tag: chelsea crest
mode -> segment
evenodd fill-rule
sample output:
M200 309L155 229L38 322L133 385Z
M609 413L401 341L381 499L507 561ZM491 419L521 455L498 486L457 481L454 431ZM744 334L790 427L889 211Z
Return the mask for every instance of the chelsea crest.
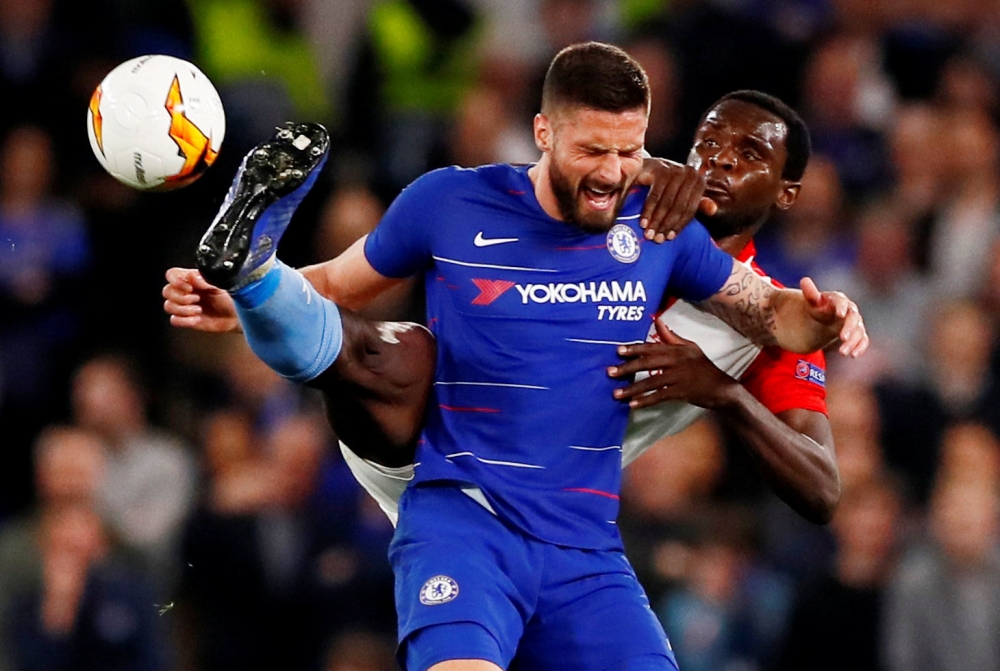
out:
M622 263L633 263L639 258L640 250L639 238L633 229L629 226L625 224L616 224L609 231L607 235L607 247L611 255L618 261Z
M438 575L427 580L422 587L420 591L420 600L423 605L437 605L449 602L453 600L458 596L459 588L457 582L448 576L444 575Z

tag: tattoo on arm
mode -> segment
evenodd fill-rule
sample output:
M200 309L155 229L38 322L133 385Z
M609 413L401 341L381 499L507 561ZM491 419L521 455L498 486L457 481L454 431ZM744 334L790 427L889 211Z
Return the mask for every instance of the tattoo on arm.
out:
M704 310L720 318L737 331L760 346L770 346L778 344L775 332L775 313L771 299L775 289L753 271L740 263L734 261L733 271L729 279L720 291L699 304Z

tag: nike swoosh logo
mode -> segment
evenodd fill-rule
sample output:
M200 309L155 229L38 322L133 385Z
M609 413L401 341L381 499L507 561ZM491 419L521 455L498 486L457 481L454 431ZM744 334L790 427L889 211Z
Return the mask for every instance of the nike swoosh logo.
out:
M518 238L498 238L488 239L483 237L483 232L481 231L477 233L477 234L473 242L476 247L486 247L494 245L514 242L518 241Z

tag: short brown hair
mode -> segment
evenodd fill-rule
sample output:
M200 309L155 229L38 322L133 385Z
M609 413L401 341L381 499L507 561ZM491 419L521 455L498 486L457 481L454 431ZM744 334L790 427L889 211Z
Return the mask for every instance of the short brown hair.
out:
M623 50L613 45L596 42L587 42L569 46L561 50L551 62L544 81L542 95L542 112L549 115L556 106L568 105L612 112L620 112L639 108L648 109L650 99L648 78L641 65Z

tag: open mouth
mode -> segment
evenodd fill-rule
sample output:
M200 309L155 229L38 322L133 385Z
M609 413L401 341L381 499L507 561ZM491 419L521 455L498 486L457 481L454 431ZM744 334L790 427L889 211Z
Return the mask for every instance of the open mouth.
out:
M606 189L583 186L581 191L589 207L594 210L599 211L607 211L614 207L619 195L619 190L615 188L608 188Z

